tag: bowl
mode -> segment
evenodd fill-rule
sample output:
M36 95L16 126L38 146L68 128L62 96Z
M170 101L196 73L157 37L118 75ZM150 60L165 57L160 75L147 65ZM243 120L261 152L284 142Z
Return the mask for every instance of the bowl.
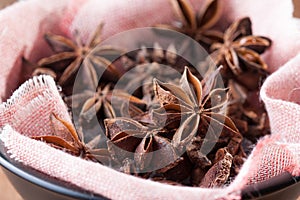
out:
M19 166L10 162L4 155L0 153L0 164L4 172L12 184L24 200L73 200L77 199L92 200L106 200L105 196L95 196L94 194L87 192L68 184L55 179L52 179L45 175L37 171ZM300 196L300 177L294 177L287 172L271 178L266 181L245 187L242 191L242 199L270 200L273 199L279 200L296 199Z
M297 199L300 195L300 176L294 177L289 173L285 172L279 175L262 182L247 186L242 191L242 199L246 199L267 200L290 200Z
M90 200L106 200L107 198L100 196L96 196L92 194L75 187L76 186L69 185L58 180L49 178L49 177L39 172L32 169L27 169L23 167L12 164L9 160L6 159L4 155L0 153L0 164L4 172L12 184L24 200L73 200L77 199Z
M32 169L28 169L7 159L6 156L0 153L0 164L4 172L12 184L24 200L71 200L75 199L94 200L106 200L107 198L103 196L95 195L69 184L49 177L39 172ZM242 199L270 200L274 199L281 200L279 199L288 200L297 199L300 195L300 176L294 178L290 173L286 172L282 174L271 178L266 181L245 187L242 191ZM6 0L10 2L14 0Z

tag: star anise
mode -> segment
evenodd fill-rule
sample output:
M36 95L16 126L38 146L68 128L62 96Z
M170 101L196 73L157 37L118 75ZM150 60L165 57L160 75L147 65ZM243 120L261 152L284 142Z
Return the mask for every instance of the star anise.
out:
M176 81L176 77L178 79L179 74L174 68L173 70L168 67L166 68L165 66L155 62L150 63L140 64L136 66L125 75L124 78L119 81L119 84L122 84L124 81L125 88L124 86L124 90L129 92L130 93L136 92L132 89L138 90L140 87L143 98L143 99L150 103L152 100L154 95L153 86L153 81L152 83L153 78L160 78L167 81Z
M231 90L231 104L227 107L228 113L231 117L237 126L239 130L243 133L243 136L249 139L254 143L257 139L257 138L261 137L270 133L270 129L269 120L263 102L259 98L259 89L252 91L250 91L233 80L229 80L228 85Z
M179 81L180 74L184 71L182 66L189 64L185 59L177 55L178 51L172 43L168 46L166 50L163 50L163 47L158 43L154 43L153 47L142 46L141 49L125 54L121 57L121 62L126 72L118 82L118 87L123 89L128 92L142 98L147 104L147 108L151 108L155 107L157 103L154 97L153 85L152 81L154 77L164 81L170 81L174 82Z
M155 93L158 100L161 104L162 108L156 110L156 116L166 115L166 122L170 119L176 119L176 118L180 112L182 122L173 137L172 143L176 148L177 150L182 151L187 145L191 143L192 139L197 135L205 139L203 145L209 145L209 143L226 142L228 143L228 150L232 155L236 154L239 148L242 137L235 125L229 117L222 113L223 108L227 102L227 98L226 89L218 88L213 88L217 73L214 73L201 82L191 73L187 67L186 67L180 81L180 87L173 84L163 83L156 80L154 81ZM203 159L208 152L203 152L198 154L200 156L199 159Z
M271 40L265 37L252 35L251 23L250 18L246 17L241 19L234 22L225 32L223 38L223 42L219 42L212 44L211 49L212 52L210 56L216 65L223 65L222 76L227 79L235 78L241 84L245 86L250 89L256 89L260 83L260 79L264 78L266 76L267 64L262 60L260 56L265 50L271 46Z
M108 45L98 45L102 42L101 35L103 27L103 22L97 28L94 34L92 34L87 42L83 43L77 31L75 31L74 37L74 41L66 37L49 33L45 34L45 39L52 49L56 54L42 59L38 62L38 66L41 66L36 70L41 71L41 68L58 68L58 66L63 68L63 72L58 81L59 85L65 85L71 78L75 76L81 65L85 68L90 73L90 77L95 81L93 82L98 82L97 77L97 73L98 71L102 72L106 71L115 77L120 77L120 71L104 56L111 55L118 55L122 53L122 50Z
M208 46L217 41L221 40L223 35L222 32L217 31L211 29L216 23L219 19L221 15L221 10L222 6L221 5L222 1L218 0L206 0L201 8L197 14L188 0L172 0L171 2L174 8L175 13L181 22L174 25L160 24L162 25L156 25L161 28L165 28L177 31L185 34L193 38L200 43Z
M211 188L215 187L219 187L223 186L226 181L227 181L230 174L230 172L232 164L233 157L232 156L226 149L219 149L223 151L225 151L224 152L217 162L210 168L201 181L199 185L200 187Z
M137 167L137 171L146 170L152 167L156 168L160 166L163 167L170 163L174 162L177 158L174 148L169 139L165 138L169 133L169 132L161 128L154 126L146 126L132 119L128 118L117 118L113 119L106 119L105 124L107 137L111 139L108 142L108 149L115 160L122 163L126 159L130 158L135 161L135 166ZM131 155L134 153L134 156Z
M134 70L132 73L136 73L141 76L144 72L145 73L151 76L149 77L158 76L162 76L161 73L168 73L158 69L157 65L151 67L151 64L155 63L160 64L160 66L164 65L173 68L181 73L183 72L183 66L187 65L189 64L187 60L180 56L185 50L187 45L181 44L178 50L172 42L165 51L160 44L155 42L152 47L147 47L142 45L140 49L124 54L121 58L121 62L123 66L123 68L130 72ZM168 70L165 71L170 71L169 74L171 75L175 72ZM137 76L134 78L140 80L141 78Z
M83 133L79 134L78 133L72 124L62 119L53 113L51 116L51 120L54 124L57 122L61 123L66 131L68 139L58 136L59 134L40 136L35 136L31 138L43 141L58 149L65 151L73 155L88 160L92 160L90 161L105 163L110 162L110 155L106 149L95 149L100 140L100 136L97 136L87 144L84 143L84 137ZM54 126L54 131L62 131L55 124Z
M159 43L155 42L152 47L147 47L143 45L139 48L141 49L131 52L126 53L128 54L123 55L122 60L123 65L125 65L125 69L129 70L137 65L142 64L155 62L158 63L174 65L178 60L177 49L176 49L174 44L170 44L165 51L162 46Z
M86 90L81 93L75 94L66 98L66 100L73 108L77 108L81 109L79 117L87 121L91 121L102 108L103 110L104 118L113 118L117 117L115 110L117 109L112 106L112 101L119 102L118 105L119 105L124 101L130 103L137 104L141 105L146 103L144 101L134 96L129 94L122 90L117 89L111 90L111 86L109 84L104 86L98 86L96 92L92 90Z

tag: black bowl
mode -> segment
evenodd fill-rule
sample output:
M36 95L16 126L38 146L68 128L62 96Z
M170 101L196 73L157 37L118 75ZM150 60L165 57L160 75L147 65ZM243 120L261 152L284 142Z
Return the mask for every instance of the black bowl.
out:
M104 200L108 198L101 196L96 196L66 183L62 183L60 180L51 179L39 172L14 165L1 154L0 155L0 164L8 178L13 185L22 197L26 200L70 200L79 199ZM243 189L242 194L242 199L252 199L269 200L273 199L280 200L280 199L287 200L295 199L300 196L300 177L294 177L287 172L263 182L249 186Z
M45 175L35 170L17 166L13 164L9 161L0 153L0 164L4 172L12 184L24 200L73 200L77 199L92 200L104 200L108 199L101 196L96 196L92 194L75 187L75 186L67 184L55 179L52 179Z
M271 178L265 181L248 186L243 189L242 194L243 199L269 200L292 200L297 199L300 195L300 176L295 177L290 174L291 173L285 172L277 176Z

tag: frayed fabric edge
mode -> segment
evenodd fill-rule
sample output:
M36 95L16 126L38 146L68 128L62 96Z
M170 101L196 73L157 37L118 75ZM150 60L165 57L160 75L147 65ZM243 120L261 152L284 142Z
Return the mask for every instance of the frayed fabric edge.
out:
M38 94L44 92L40 90L46 87L52 90L53 91L57 90L57 87L54 80L51 76L47 75L41 75L39 76L35 76L32 78L28 80L19 87L7 101L1 104L1 107L7 109L9 109L11 106L20 102L20 99L26 95L27 95L26 92L33 89L34 88L37 92Z

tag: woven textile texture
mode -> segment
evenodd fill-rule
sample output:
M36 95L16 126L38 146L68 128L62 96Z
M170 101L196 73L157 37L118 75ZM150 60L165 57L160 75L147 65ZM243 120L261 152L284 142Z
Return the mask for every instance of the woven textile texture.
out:
M272 48L263 56L270 66L272 75L268 77L261 89L261 98L265 103L270 119L272 134L259 140L257 145L243 166L241 171L232 184L227 187L219 189L212 189L172 186L138 178L120 173L102 165L80 159L53 148L42 142L31 139L27 136L54 134L50 122L50 113L55 112L62 118L70 121L66 107L63 102L53 79L48 76L39 76L25 82L18 88L21 80L19 78L24 69L21 69L21 57L24 55L32 61L36 61L41 57L49 54L49 49L42 38L43 34L48 31L69 36L75 29L82 33L82 38L86 38L88 33L93 31L101 19L106 24L103 35L104 39L116 33L134 28L150 26L154 24L170 22L174 17L169 2L165 0L131 0L127 1L117 0L108 1L88 0L53 0L49 1L31 0L25 2L20 2L0 12L0 52L1 56L0 65L0 94L3 99L8 99L0 105L0 124L1 130L0 139L6 147L11 158L48 175L73 184L88 191L114 199L240 199L240 191L245 185L260 182L283 172L287 171L296 176L300 176L300 104L300 69L300 37L299 26L292 16L293 10L291 1L273 0L227 0L224 9L224 17L219 26L244 16L250 16L253 24L253 32L257 35L263 35L271 38L274 42ZM192 0L196 7L202 0ZM68 139L62 130L62 137Z

